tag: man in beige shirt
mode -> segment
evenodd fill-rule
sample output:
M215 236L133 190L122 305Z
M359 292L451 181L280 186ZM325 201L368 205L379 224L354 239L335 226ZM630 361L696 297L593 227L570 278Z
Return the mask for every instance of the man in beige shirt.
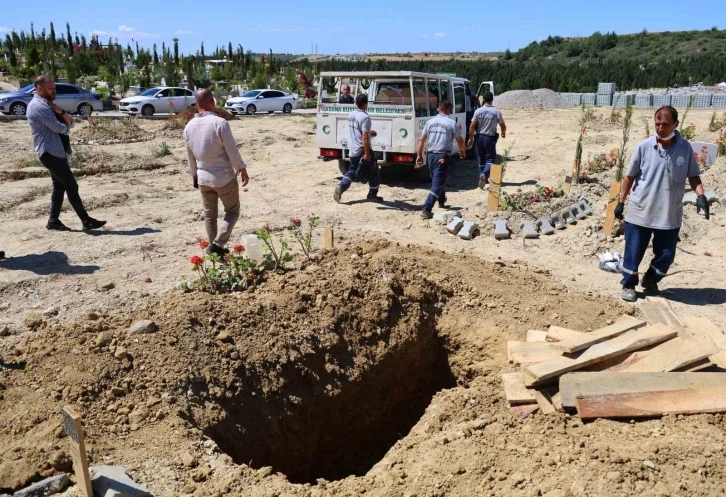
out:
M214 113L214 99L212 93L206 89L196 91L196 104L199 112L185 127L184 132L189 166L187 172L192 175L201 192L205 218L205 226L210 244L206 253L223 256L230 252L225 247L231 235L232 230L239 216L240 206L238 181L236 176L239 172L243 187L247 185L249 180L245 164L237 148L228 122ZM218 230L218 200L222 201L226 213Z

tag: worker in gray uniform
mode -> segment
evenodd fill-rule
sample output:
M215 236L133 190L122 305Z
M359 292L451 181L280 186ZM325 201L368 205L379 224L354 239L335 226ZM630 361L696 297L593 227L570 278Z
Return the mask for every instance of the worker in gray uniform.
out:
M659 292L658 283L667 273L675 258L679 232L682 223L683 209L682 203L687 180L697 197L697 213L703 210L707 221L710 217L709 205L705 195L699 169L691 144L676 131L679 123L677 110L670 106L663 106L656 111L654 120L656 135L646 139L637 146L625 174L615 212L617 219L623 219L626 199L630 196L625 221L625 246L622 267L622 299L633 303L637 299L635 288L639 280L638 270L652 237L654 258L640 281L646 295L654 295Z
M445 184L450 165L454 139L459 147L459 155L462 160L466 157L465 143L462 137L462 133L457 124L449 117L452 112L452 103L444 99L438 106L438 115L426 122L418 143L416 164L420 167L424 165L423 154L424 146L428 140L428 150L426 156L426 163L428 164L432 180L432 185L422 210L421 217L430 220L433 216L432 210L436 201L443 208L446 202Z
M490 91L483 94L484 105L476 110L472 118L470 126L468 146L472 146L476 136L476 143L479 160L479 188L484 189L488 184L491 166L495 162L496 156L496 146L499 136L497 132L497 124L501 129L501 137L506 138L506 125L501 112L493 106L493 95Z

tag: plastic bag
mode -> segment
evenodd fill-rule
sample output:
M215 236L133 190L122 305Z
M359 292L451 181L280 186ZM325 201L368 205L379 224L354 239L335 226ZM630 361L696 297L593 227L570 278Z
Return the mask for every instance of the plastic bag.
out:
M616 273L622 273L622 258L619 253L615 252L605 252L598 255L599 261L599 269L609 272Z

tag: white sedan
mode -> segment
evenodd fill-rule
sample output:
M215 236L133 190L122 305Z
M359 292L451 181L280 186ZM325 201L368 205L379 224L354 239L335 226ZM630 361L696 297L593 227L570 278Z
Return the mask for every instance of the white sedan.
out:
M225 109L234 114L254 114L258 112L265 112L272 113L278 111L285 113L291 113L296 106L296 102L293 96L277 90L252 90L245 92L242 96L229 99L226 103Z
M195 101L194 93L189 89L174 87L155 87L145 91L139 95L128 97L121 99L119 106L119 111L133 115L140 114L146 116L151 116L157 113L176 113L184 111L194 105Z

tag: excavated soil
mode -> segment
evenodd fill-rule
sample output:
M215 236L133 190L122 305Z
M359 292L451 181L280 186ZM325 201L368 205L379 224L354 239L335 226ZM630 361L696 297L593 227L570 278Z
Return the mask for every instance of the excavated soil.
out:
M268 281L243 293L223 296L173 292L159 298L125 298L114 307L95 310L79 321L39 320L37 330L11 347L4 359L0 413L0 489L13 490L33 480L70 467L57 411L71 402L84 412L87 441L93 462L122 464L157 495L288 495L292 496L387 495L540 495L562 488L560 495L722 495L725 426L721 415L677 417L635 423L603 421L585 424L564 414L540 415L518 422L503 402L499 375L508 369L504 343L554 322L576 329L594 329L633 309L594 295L574 294L549 280L545 272L520 263L487 263L475 258L385 242L368 242L345 247L285 274L270 276ZM139 319L154 319L159 331L130 336L129 327Z

